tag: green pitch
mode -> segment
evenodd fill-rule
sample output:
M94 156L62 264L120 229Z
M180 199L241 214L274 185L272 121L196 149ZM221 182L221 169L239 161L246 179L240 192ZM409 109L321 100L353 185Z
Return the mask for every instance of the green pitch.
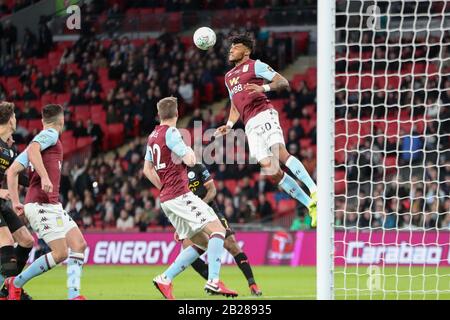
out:
M372 286L381 286L385 290L369 290L366 283L369 279L366 267L357 268L347 268L345 278L342 273L344 268L336 268L337 273L335 281L336 293L336 299L411 299L436 299L436 287L445 292L439 294L439 299L450 299L450 268L428 268L416 267L411 269L414 278L409 277L409 268L399 268L397 272L395 268L387 268L379 270L381 278L372 278ZM82 292L89 300L99 300L108 299L131 300L163 299L160 294L153 285L152 278L163 271L166 267L148 266L86 266L83 271L82 286ZM246 281L237 267L225 266L221 270L222 279L229 287L238 291L240 295L237 299L315 299L315 290L316 284L315 267L273 267L265 266L253 268L258 284L263 292L263 297L257 298L250 296ZM66 270L65 266L60 266L27 283L25 289L36 299L66 299ZM177 299L223 299L220 297L210 297L203 290L205 281L190 267L174 281L174 294ZM423 291L410 296L410 288ZM436 271L441 278L437 285ZM345 280L347 290L338 290L344 286ZM401 291L401 293L392 292L391 290ZM427 279L424 284L424 273ZM395 277L396 272L401 276ZM359 286L360 290L355 290Z

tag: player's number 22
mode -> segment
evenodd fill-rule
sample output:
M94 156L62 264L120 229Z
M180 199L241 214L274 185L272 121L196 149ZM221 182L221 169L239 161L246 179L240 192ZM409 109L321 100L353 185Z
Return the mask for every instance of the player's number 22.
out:
M156 155L156 167L155 165L156 170L167 168L165 163L160 163L161 159L161 150L159 145L158 144L154 144L152 148L149 149L151 154L151 157L154 161Z

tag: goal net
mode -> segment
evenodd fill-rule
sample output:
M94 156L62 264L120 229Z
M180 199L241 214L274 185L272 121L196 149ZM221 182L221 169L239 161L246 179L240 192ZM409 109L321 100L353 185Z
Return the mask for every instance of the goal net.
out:
M384 1L338 0L336 4L335 49L334 178L334 298L339 299L450 299L450 255L449 251L450 223L450 1L423 1L401 0Z

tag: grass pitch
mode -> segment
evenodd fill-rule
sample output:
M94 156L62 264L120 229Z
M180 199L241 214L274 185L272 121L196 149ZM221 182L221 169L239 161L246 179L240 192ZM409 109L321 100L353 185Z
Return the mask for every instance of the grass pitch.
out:
M424 268L420 267L410 268L390 268L380 269L380 278L372 279L372 287L370 291L367 286L369 277L365 267L347 268L345 277L342 268L336 268L335 287L335 299L450 299L450 268ZM86 266L83 271L82 286L82 293L90 300L156 300L163 299L161 295L153 285L152 278L165 270L165 266ZM239 299L303 299L315 299L316 285L315 267L263 266L253 268L257 282L263 292L263 297L251 297L245 278L237 267L231 266L223 266L221 270L221 277L227 286L239 292ZM61 300L66 299L66 270L65 266L60 266L30 281L25 287L35 300ZM227 299L220 297L207 295L203 289L205 282L193 269L189 268L174 280L174 294L177 299ZM437 296L436 289L442 291ZM411 294L411 289L417 292ZM409 277L410 271L413 277Z

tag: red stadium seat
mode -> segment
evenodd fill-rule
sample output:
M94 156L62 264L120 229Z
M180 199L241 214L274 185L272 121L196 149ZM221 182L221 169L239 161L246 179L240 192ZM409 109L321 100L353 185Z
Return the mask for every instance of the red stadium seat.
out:
M97 115L103 112L103 105L99 104L97 105L91 105L90 108L91 115L94 119L94 115Z
M234 193L237 186L237 180L231 179L226 179L228 180L224 180L224 184L228 190L232 193Z
M91 116L90 107L87 105L78 105L80 106L75 106L73 115L74 117L74 121L78 121L81 120L85 124L87 120L91 118Z
M346 186L346 177L345 170L335 170L335 179L334 177L335 183L335 194L344 194Z
M39 131L43 129L42 123L43 122L39 119L28 120L27 129L30 131L34 131L32 130L37 129Z
M285 215L286 213L290 213L295 212L296 209L298 204L297 205L297 201L293 199L283 199L278 202L277 212L277 216L280 215Z
M62 93L64 94L57 94L56 97L56 103L62 105L68 104L70 100L70 94Z
M81 137L76 139L76 145L77 149L81 149L92 144L92 138L90 137Z
M110 137L109 138L109 148L114 148L119 146L123 144L124 138L124 126L123 122L118 124L113 124L107 125L107 131Z
M44 106L48 104L57 103L57 100L55 95L53 94L45 94L41 96L41 105Z

